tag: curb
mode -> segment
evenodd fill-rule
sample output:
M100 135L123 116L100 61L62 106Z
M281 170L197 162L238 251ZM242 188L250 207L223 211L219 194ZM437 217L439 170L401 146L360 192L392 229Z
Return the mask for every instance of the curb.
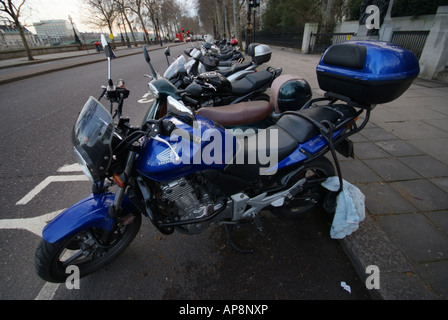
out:
M440 298L428 289L427 284L417 273L405 254L393 243L370 214L367 214L365 220L361 222L358 230L340 241L341 246L351 262L361 281L366 281L370 274L366 273L367 267L373 265L378 267L380 271L380 289L369 289L370 297L375 300L438 300Z

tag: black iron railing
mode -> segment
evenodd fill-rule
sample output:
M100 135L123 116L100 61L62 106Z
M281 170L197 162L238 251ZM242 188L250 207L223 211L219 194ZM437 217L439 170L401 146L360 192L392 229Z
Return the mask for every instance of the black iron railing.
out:
M255 32L255 42L260 43L277 46L280 46L296 48L301 48L303 39L303 28L298 27L298 28L276 30L258 31Z
M420 58L424 48L429 31L394 31L390 42L391 42L409 50L415 54L417 58Z
M315 34L311 34L311 37L309 49L309 53L318 54L322 53L329 47L334 44L335 44L350 40L354 33L319 33Z

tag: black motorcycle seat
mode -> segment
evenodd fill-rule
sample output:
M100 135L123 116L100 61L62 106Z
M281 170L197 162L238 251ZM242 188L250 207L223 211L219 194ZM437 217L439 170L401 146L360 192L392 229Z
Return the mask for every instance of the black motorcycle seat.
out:
M216 70L219 64L218 58L217 60L216 58L209 56L201 56L199 59L202 64L203 64L207 71L212 71Z
M350 118L353 119L357 116L356 110L352 107L345 105L331 105L329 106L320 106L293 112L289 112L280 117L276 124L266 129L268 138L272 133L272 130L277 130L278 138L278 145L274 144L278 153L278 162L282 161L294 151L301 144L320 134L319 129L308 120L298 115L302 114L318 122L325 120L329 121L335 125L343 123ZM270 147L269 140L267 139L265 144L266 148L259 150L260 142L255 145L245 141L237 152L233 163L228 165L223 172L247 181L251 181L260 176L260 168L272 167L277 163L264 164L258 162L258 154L269 156L274 151ZM257 161L253 164L247 162L249 155L256 155ZM237 159L241 159L243 154L245 161L243 165L241 162L236 162Z
M226 46L220 49L220 51L221 54L227 54L231 52L232 52L232 54L235 49L232 47Z
M270 158L279 162L284 159L294 151L298 146L296 139L276 124L266 129L266 136L261 138L259 133L256 134L256 140L249 136L239 140L241 144L239 149L237 151L232 163L228 165L224 170L226 174L237 177L242 180L251 181L260 176L260 169L262 168L266 169L277 165L277 163L261 163L259 157L260 154ZM270 141L271 137L275 139L275 135L272 136L274 129L277 135L277 141L273 140L272 147ZM273 157L273 152L277 152L277 157ZM264 143L259 143L261 139L265 139ZM252 142L257 140L257 144Z
M235 61L219 61L219 62L218 66L221 67L232 67L235 63Z
M219 73L226 77L230 76L232 74L245 69L252 65L251 61L246 63L241 63L232 64L229 69L222 70L218 70ZM220 64L221 66L221 63Z
M216 58L219 60L228 60L232 58L233 56L233 52L231 52L224 54L220 54L216 55Z
M249 93L252 91L257 90L263 87L268 84L269 85L271 84L269 80L273 79L272 73L266 70L253 73L247 75L243 78L232 83L232 94L237 95L244 95Z
M289 112L280 117L276 124L279 127L286 131L295 138L298 143L303 143L320 134L320 130L315 125L305 118L300 116L300 113L320 123L321 121L326 120L332 123L336 126L350 117L356 117L356 112L353 108L346 105L332 105L330 106L319 106L302 110Z

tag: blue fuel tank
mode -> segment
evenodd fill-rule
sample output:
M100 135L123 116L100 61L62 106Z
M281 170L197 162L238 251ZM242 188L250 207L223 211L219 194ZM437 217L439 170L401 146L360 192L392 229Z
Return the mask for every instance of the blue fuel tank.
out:
M166 119L174 123L180 131L174 130L170 137L164 136L159 136L171 145L172 149L166 144L150 138L146 138L142 145L142 149L136 163L136 168L139 173L153 180L161 182L168 182L206 169L223 170L227 164L231 163L236 153L238 142L236 138L231 133L207 118L199 116L196 116L193 126L187 124L174 117Z

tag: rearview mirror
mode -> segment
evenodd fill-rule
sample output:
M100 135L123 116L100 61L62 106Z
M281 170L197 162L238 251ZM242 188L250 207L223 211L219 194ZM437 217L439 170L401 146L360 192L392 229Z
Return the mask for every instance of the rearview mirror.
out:
M114 57L114 54L109 44L106 39L106 38L102 33L101 38L101 40L104 51L107 57L110 58Z
M101 41L103 48L107 46L108 44L108 43L104 35L105 34L101 34Z
M151 63L151 60L148 52L146 46L143 46L143 51L145 59L148 64L150 68L152 73L152 77L155 79L159 78L158 77L156 72L153 67Z
M165 54L168 67L170 66L169 60L168 58L170 55L170 49L171 48L167 47L164 52L164 54Z

